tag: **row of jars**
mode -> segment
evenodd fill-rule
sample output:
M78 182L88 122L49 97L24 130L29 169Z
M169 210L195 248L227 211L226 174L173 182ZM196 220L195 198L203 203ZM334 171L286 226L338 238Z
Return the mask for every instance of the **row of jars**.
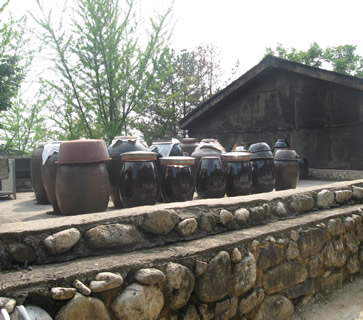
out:
M49 143L36 149L32 157L32 181L36 197L39 203L51 203L55 212L67 215L105 211L108 205L109 192L116 208L153 204L158 200L168 202L192 200L195 189L199 198L213 198L242 195L296 187L298 177L297 154L291 150L279 150L274 159L271 151L266 143L250 145L249 152L240 152L224 153L224 149L216 140L210 139L201 142L196 150L188 150L193 157L180 156L182 151L178 143L163 142L155 143L148 149L143 140L133 137L116 137L107 150L104 140L81 140ZM40 169L40 173L35 172Z

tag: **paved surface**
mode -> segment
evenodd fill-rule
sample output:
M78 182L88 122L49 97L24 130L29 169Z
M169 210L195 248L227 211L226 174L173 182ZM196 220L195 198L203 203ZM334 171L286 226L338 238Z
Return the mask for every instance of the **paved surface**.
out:
M10 197L0 197L0 223L10 223L24 221L29 221L33 220L54 218L65 217L53 214L51 205L40 205L36 202L35 197L33 192L22 192L17 194L17 199L15 200ZM298 189L306 187L319 186L332 183L332 181L308 180L301 180L298 185ZM110 201L107 211L111 211L115 210L112 203Z

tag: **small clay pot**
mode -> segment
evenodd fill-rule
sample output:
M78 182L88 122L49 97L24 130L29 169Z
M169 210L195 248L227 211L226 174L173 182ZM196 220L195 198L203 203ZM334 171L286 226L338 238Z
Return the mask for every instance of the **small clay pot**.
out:
M50 203L48 199L46 191L44 187L42 176L42 155L44 148L44 143L40 143L37 147L33 152L31 157L30 166L31 181L32 185L35 195L36 199L39 204L48 204Z
M228 197L244 195L252 194L253 185L252 184L252 168L250 160L251 160L251 153L245 152L229 152L222 155L224 166L226 181L226 193Z
M143 139L136 137L123 136L119 136L114 138L111 144L108 148L108 153L112 160L106 161L109 178L110 190L111 198L114 204L115 208L123 208L123 206L120 194L120 180L122 165L122 154L126 152L139 151L147 151L147 146Z
M222 162L220 156L207 156L200 159L199 166L197 171L196 186L197 193L199 198L203 199L208 198L223 198L225 194L226 182Z
M57 166L56 162L58 161L58 154L59 150L60 142L53 142L45 145L42 157L43 161L42 170L42 174L43 184L46 191L47 196L53 208L54 213L59 214L61 213L58 204L56 196L56 180Z
M106 144L103 140L76 140L72 141L61 142L58 158L58 165L56 179L56 195L59 207L62 214L69 215L99 212L106 211L109 199L109 190L108 175L105 163L105 160L109 160Z
M194 138L185 138L181 139L181 145L180 143L183 153L188 155L189 156L191 155L198 146L199 144L198 139Z
M251 161L253 173L253 193L260 193L273 191L275 184L275 170L273 156L272 152L268 144L264 142L260 142L251 145L248 151L252 153L252 159Z
M276 178L275 185L275 189L278 190L295 189L299 179L300 169L299 161L299 157L297 153L293 150L277 150L275 156L274 161Z
M188 201L193 199L194 191L195 187L193 173L192 168L195 164L195 158L189 157L164 157L160 159L160 165L164 168L163 172L163 176L161 178L161 187L162 195L164 202L175 202Z
M146 205L151 205L155 204L159 196L159 178L156 166L157 153L149 152L136 151L132 152L123 153L122 156L123 165L121 170L120 185L120 192L123 205L127 208Z

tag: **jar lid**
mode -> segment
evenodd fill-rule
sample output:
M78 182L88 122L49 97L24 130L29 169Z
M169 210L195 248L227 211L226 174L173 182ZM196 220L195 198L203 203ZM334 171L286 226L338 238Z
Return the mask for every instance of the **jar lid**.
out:
M248 152L254 153L264 151L271 151L271 149L269 145L265 142L260 142L252 144L251 144L248 150Z
M122 161L153 161L157 159L157 153L153 152L143 151L131 151L133 152L128 152L121 154Z
M223 160L229 162L234 162L247 161L251 160L252 156L252 154L248 152L230 152L222 154L222 156Z
M55 163L62 164L66 164L89 163L101 162L112 159L109 156L105 141L100 139L81 139L79 140L67 141L61 142L59 149L58 161Z
M206 159L221 159L221 155L211 155L209 156L203 156L199 159L201 160Z
M272 151L259 151L252 153L252 160L267 159L272 159L274 158L273 155Z
M181 165L190 166L195 165L195 158L191 157L183 156L170 156L168 157L164 157L160 158L160 164L163 165Z
M181 142L185 144L185 143L189 144L187 143L198 143L198 139L197 138L193 138L187 137L189 138L185 138L181 139Z
M295 150L290 150L280 149L282 150L277 150L275 154L275 160L288 161L297 161L299 160L299 156L296 152Z

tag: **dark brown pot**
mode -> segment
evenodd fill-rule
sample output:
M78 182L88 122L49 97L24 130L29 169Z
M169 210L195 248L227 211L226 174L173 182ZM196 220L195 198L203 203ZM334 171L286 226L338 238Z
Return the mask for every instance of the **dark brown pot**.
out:
M130 137L122 136L118 137L115 137L108 149L109 155L112 159L106 162L109 177L110 191L111 198L116 209L117 208L123 208L123 206L120 194L120 178L121 174L122 164L121 154L126 152L137 151L146 151L147 147L146 143L140 138L136 137Z
M193 174L192 169L195 163L195 159L191 157L165 157L160 159L160 165L164 168L163 172L163 176L161 178L161 187L163 200L166 202L177 202L188 201L193 199L194 191L195 187L194 182L194 178Z
M56 179L56 195L59 207L62 214L67 215L83 214L87 213L102 212L106 210L109 202L109 191L108 176L106 166L104 162L96 162L94 163L66 164L58 164Z
M199 144L198 139L194 138L185 138L181 139L181 145L180 143L183 153L185 153L189 156L191 155L198 146Z
M219 198L224 197L225 193L226 183L222 162L219 156L209 156L200 158L199 166L197 172L196 187L197 193L199 198L203 199L208 198Z
M248 151L252 153L252 161L251 159L253 174L253 192L256 193L270 192L274 190L275 184L275 170L273 156L272 152L268 144L264 142L251 144Z
M42 173L42 155L44 148L44 144L39 144L37 148L33 151L31 158L30 166L31 180L36 199L39 204L48 204L50 203L47 197L46 191L43 184Z
M274 161L276 178L275 187L276 190L295 189L297 185L299 178L300 172L299 157L294 150L277 150L276 152Z
M123 205L127 208L146 205L151 205L155 204L159 195L159 178L156 166L157 153L151 152L142 152L137 151L133 152L129 152L122 154L123 165L121 170L120 185L120 192Z
M56 162L58 159L58 153L53 153L46 161L43 165L42 168L42 177L45 190L46 190L47 196L53 208L54 213L59 214L61 213L58 204L56 196L56 182L57 166Z
M224 166L226 181L226 194L230 197L234 196L247 195L252 193L252 168L250 160L251 160L251 154L247 152L230 152L222 155Z

